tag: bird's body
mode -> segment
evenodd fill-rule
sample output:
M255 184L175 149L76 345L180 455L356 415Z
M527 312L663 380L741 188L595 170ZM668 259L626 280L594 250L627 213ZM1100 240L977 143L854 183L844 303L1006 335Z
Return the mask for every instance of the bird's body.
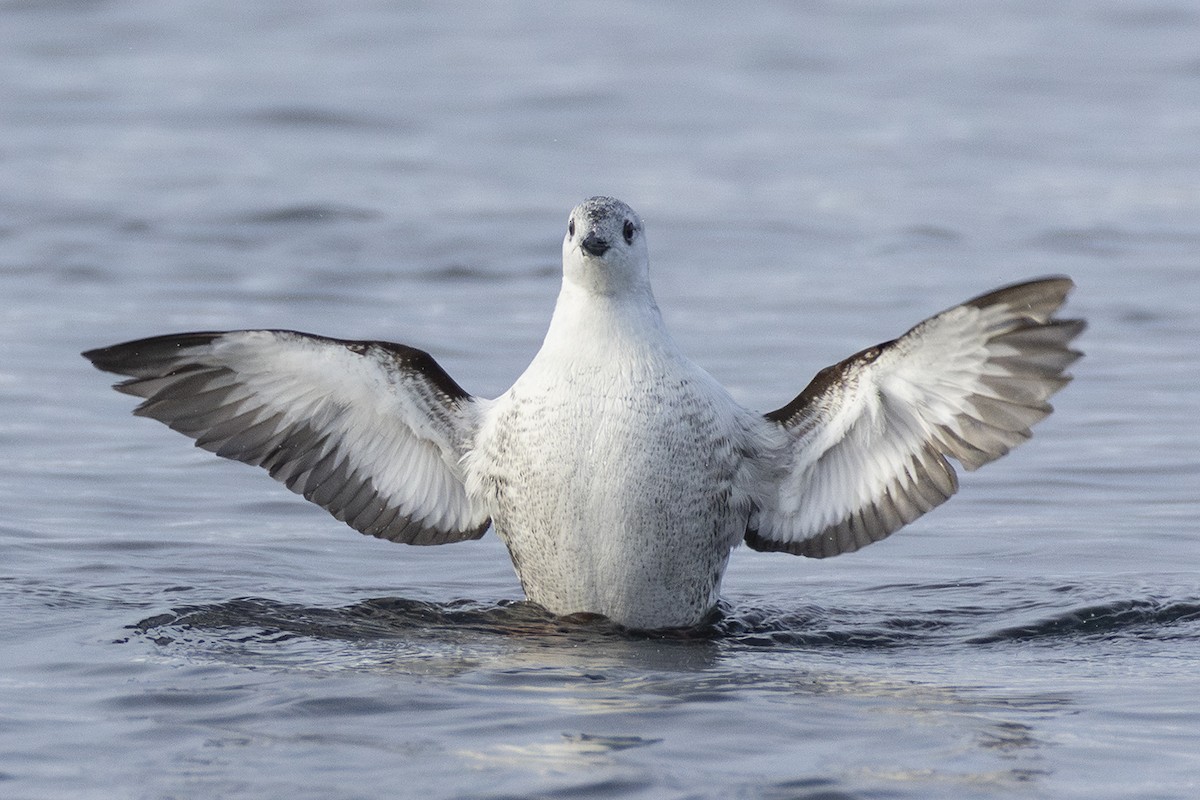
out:
M836 555L878 540L945 500L958 486L947 455L973 470L1028 437L1028 427L1050 411L1044 400L1068 380L1061 371L1079 355L1067 347L1083 323L1051 319L1071 285L1063 278L1012 286L943 312L901 337L822 371L792 403L765 415L742 408L713 378L684 356L670 337L651 293L643 224L628 206L609 198L592 198L573 210L563 248L564 282L542 349L510 389L494 401L469 396L424 352L384 342L347 342L287 331L240 331L156 337L87 353L97 366L132 377L118 388L146 399L138 413L160 419L220 455L256 464L363 533L425 545L479 537L490 523L507 547L527 597L557 614L598 613L628 627L650 629L695 625L713 609L730 552L744 538L752 547L815 556Z
M693 624L713 607L729 553L745 534L751 503L747 493L747 452L760 446L746 412L714 380L680 354L662 328L656 309L631 309L619 304L580 302L561 297L545 346L514 386L487 409L473 449L467 457L468 483L492 510L493 527L508 548L528 598L558 613L585 611L656 628Z

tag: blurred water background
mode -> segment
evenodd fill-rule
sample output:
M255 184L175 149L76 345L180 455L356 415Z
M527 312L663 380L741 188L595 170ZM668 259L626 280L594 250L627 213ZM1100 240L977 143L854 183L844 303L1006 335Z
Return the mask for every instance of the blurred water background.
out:
M0 789L3 798L1089 798L1191 798L1200 795L1200 258L1200 8L1184 0L807 2L433 3L5 0L0 3ZM557 292L561 228L576 201L601 192L627 199L647 220L658 301L681 345L751 408L782 406L823 366L901 332L924 316L1005 282L1063 272L1079 283L1068 310L1090 320L1075 378L1029 446L963 481L960 497L886 542L824 563L738 550L727 575L725 620L695 639L661 640L550 620L527 606L496 538L440 548L405 548L359 536L250 468L214 459L163 427L140 419L77 352L143 335L195 329L286 327L350 338L385 338L428 349L470 392L495 397L536 352Z

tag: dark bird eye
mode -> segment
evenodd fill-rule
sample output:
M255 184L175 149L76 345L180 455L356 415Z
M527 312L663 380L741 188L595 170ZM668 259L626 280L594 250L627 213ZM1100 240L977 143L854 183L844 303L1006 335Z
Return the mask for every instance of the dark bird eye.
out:
M631 244L635 233L635 227L631 220L626 220L623 229L623 235L626 242Z
M568 235L573 236L575 232L575 223L573 218L569 220L568 229Z

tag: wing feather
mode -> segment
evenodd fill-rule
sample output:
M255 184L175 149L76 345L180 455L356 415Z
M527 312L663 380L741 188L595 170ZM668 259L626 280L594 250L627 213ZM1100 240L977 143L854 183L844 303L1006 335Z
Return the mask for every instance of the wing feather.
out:
M338 340L281 329L180 334L145 339L83 353L98 368L129 377L114 388L144 399L133 413L160 421L194 439L196 445L223 457L263 467L276 479L361 532L389 540L417 544L435 544L481 537L489 523L486 513L473 503L465 489L460 462L474 422L474 399L458 386L426 352L394 343Z
M870 348L819 372L806 389L787 405L764 416L791 435L781 475L752 519L746 538L750 547L822 558L852 551L883 538L944 502L958 490L957 476L947 457L971 471L1001 456L1031 437L1031 427L1053 411L1047 400L1071 379L1063 371L1082 355L1069 345L1085 326L1084 321L1054 318L1074 284L1063 276L1009 286L981 296L924 321L898 339Z

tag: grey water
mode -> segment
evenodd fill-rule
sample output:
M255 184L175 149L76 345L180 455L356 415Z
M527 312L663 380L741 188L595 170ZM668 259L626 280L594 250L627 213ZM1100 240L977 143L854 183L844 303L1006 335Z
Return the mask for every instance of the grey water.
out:
M1200 122L1200 8L1185 0L1066 2L545 3L494 4L8 0L0 4L0 798L1193 798L1200 795ZM951 502L883 543L828 561L735 551L719 619L685 637L633 636L599 622L554 620L527 604L496 538L436 548L403 547L361 537L251 468L219 460L142 418L77 353L134 337L176 331L268 326L399 341L428 350L473 394L499 395L536 352L556 295L561 230L574 203L599 192L624 198L646 218L657 298L679 342L749 407L782 406L822 367L900 332L927 315L1005 282L1065 272L1079 284L1067 312L1090 320L1074 379L1028 445L972 475Z

